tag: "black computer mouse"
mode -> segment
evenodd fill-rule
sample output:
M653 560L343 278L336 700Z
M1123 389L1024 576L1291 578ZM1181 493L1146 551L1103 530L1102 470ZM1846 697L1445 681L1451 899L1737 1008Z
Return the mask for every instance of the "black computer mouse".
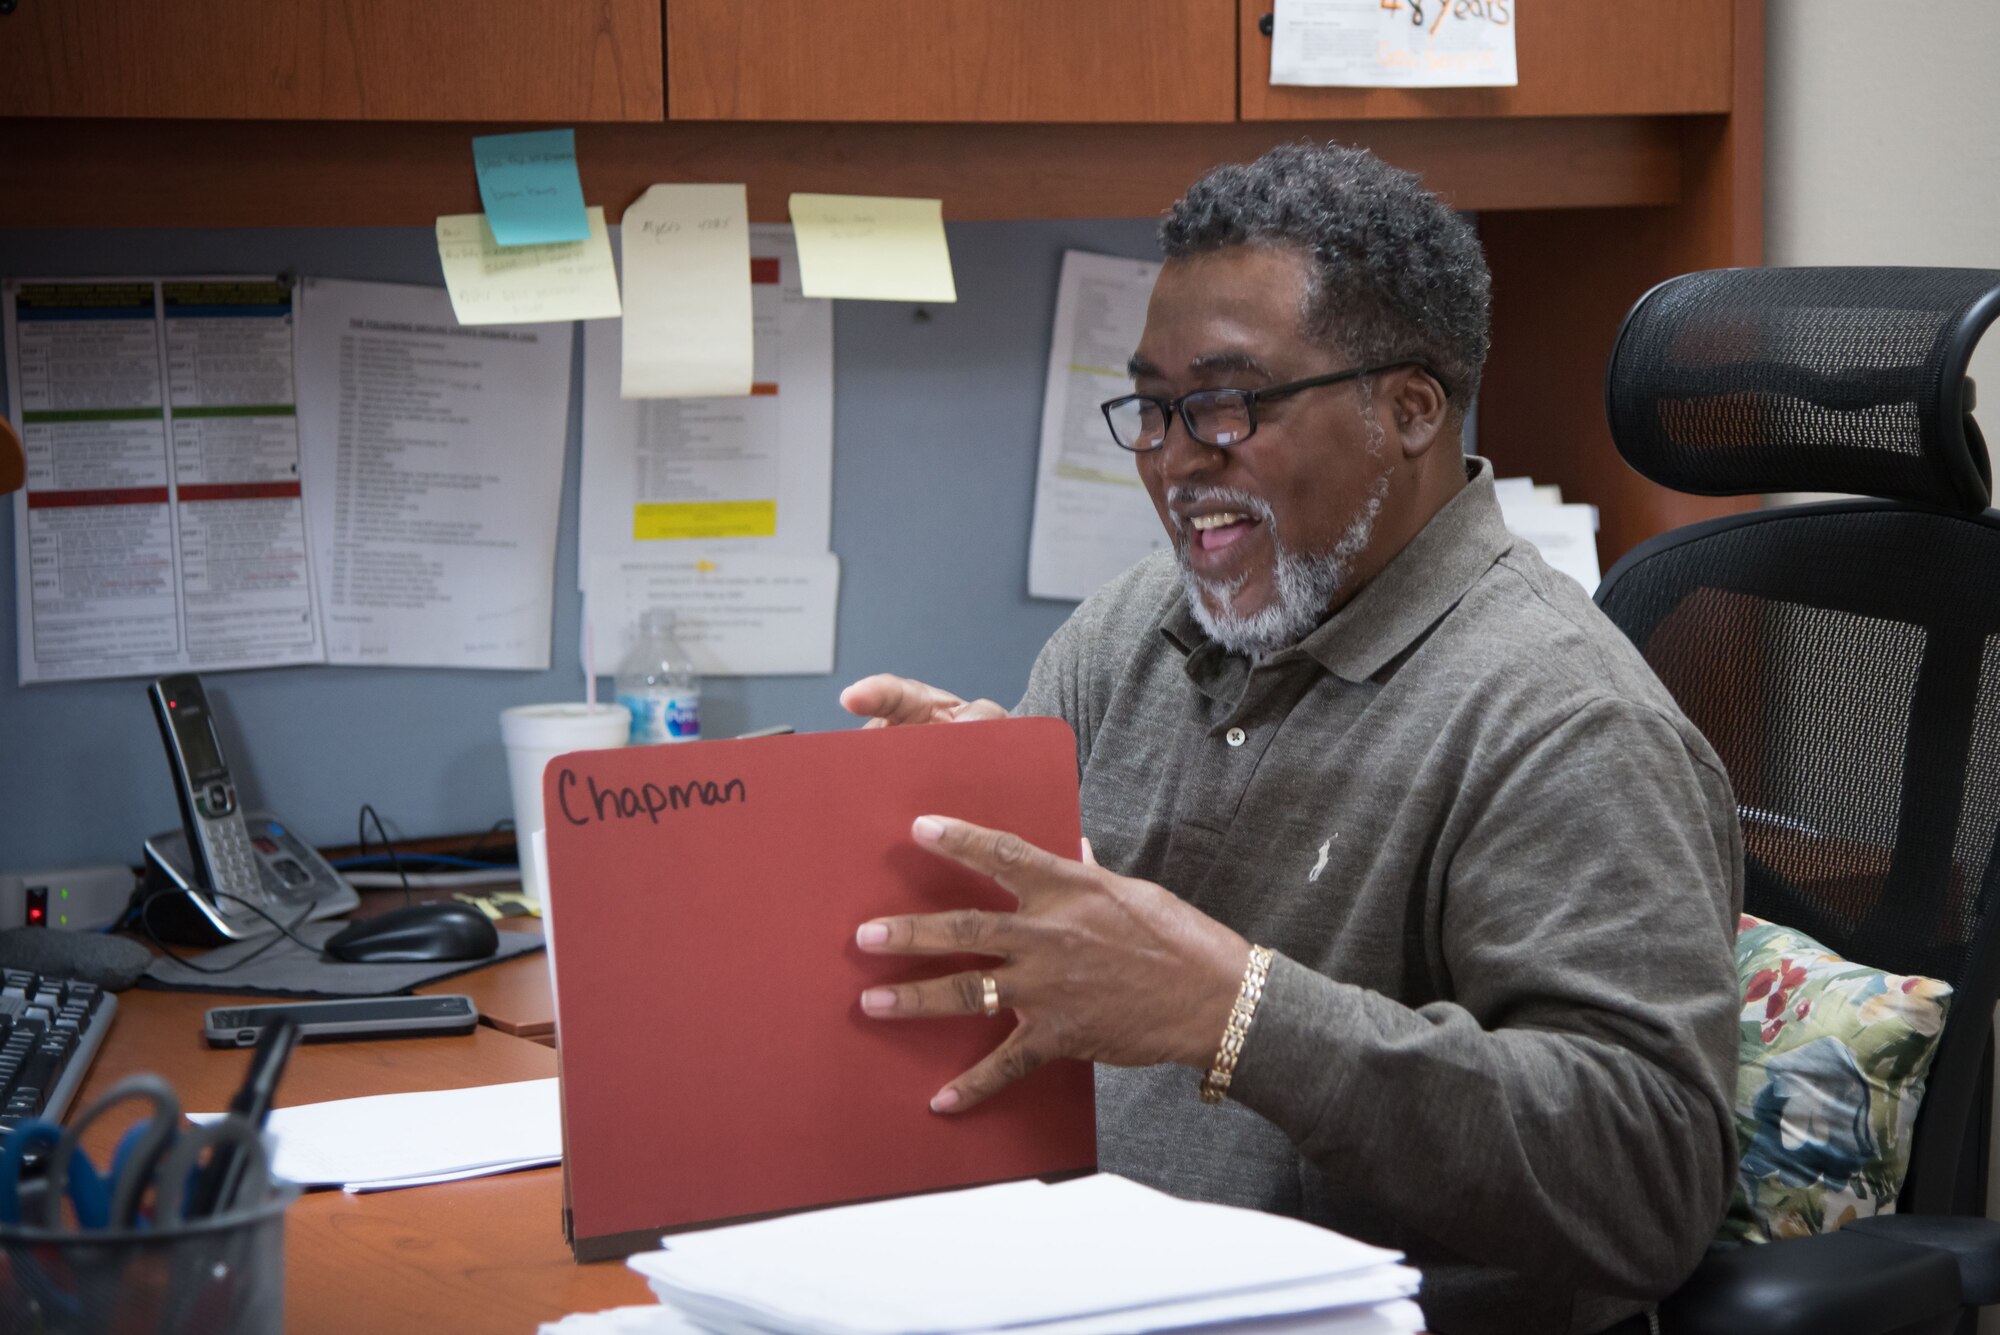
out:
M474 907L454 901L409 906L354 922L324 943L324 957L341 962L382 963L417 963L485 959L496 954L499 936L491 921Z

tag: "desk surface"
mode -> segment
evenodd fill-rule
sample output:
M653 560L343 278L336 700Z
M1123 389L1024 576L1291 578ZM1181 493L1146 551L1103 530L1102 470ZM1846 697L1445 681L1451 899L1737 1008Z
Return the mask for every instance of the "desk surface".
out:
M326 1190L303 1196L287 1215L286 1331L291 1335L360 1331L442 1330L526 1335L540 1322L573 1312L652 1301L644 1282L617 1261L577 1266L561 1236L561 1169L551 1168L475 1180L358 1196ZM470 1036L305 1045L295 1052L277 1101L282 1106L370 1094L461 1087L553 1076L557 1063L552 1048L482 1025ZM241 1076L247 1053L210 1050L200 1037L202 1012L222 999L204 994L133 989L120 995L120 1012L80 1095L80 1107L128 1074L149 1069L172 1079L190 1110L222 1109ZM518 1016L550 1005L545 957L539 953L451 981L441 988L519 1002Z
M420 994L460 993L471 997L484 1023L516 1037L552 1043L555 1031L553 994L547 954L544 950L416 989ZM506 919L499 924L501 930L524 929L534 924L532 919Z

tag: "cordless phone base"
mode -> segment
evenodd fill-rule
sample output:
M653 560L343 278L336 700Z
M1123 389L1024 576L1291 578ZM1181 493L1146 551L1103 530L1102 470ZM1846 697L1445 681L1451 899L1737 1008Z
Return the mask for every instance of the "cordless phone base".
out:
M249 906L213 895L193 869L184 830L171 830L154 836L145 842L148 893L163 890L179 891L151 898L144 923L160 939L174 944L217 945L274 931L273 925ZM312 848L267 813L250 813L245 819L259 886L251 903L280 922L291 924L304 912L306 921L346 915L359 905L359 894Z

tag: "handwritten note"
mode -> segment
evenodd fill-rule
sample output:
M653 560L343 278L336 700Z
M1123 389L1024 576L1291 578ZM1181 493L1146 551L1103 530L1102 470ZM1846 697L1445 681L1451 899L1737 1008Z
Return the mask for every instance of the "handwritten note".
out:
M552 322L620 315L619 293L602 208L587 209L589 236L584 241L504 248L499 245L484 214L439 217L436 226L439 254L456 317L461 325Z
M497 243L503 247L586 240L590 232L576 162L573 129L474 137L472 145L482 201Z
M622 225L625 313L622 334L621 398L693 398L750 395L753 381L751 264L745 188L741 185L654 185L625 212Z
M941 215L941 200L927 199L794 193L788 202L798 244L803 296L933 302L955 302L956 293Z
M1515 0L1274 0L1270 79L1272 85L1384 87L1514 86L1518 83L1514 26Z

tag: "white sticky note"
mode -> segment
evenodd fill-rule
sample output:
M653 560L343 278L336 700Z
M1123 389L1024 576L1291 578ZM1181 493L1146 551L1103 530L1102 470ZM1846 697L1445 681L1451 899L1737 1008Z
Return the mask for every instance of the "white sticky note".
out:
M622 224L625 311L622 333L621 398L692 398L749 395L753 384L753 325L749 239L745 186L738 185L654 185L626 211Z
M806 297L936 302L956 302L956 293L941 215L941 200L932 199L793 193L788 201L798 249L802 292Z
M444 277L460 325L539 323L619 316L620 310L618 287L602 208L589 208L589 236L583 241L500 247L483 213L438 217L436 235Z
M1518 0L1447 0L1433 5L1392 0L1273 0L1269 84L1276 86L1431 87L1516 86L1518 82L1513 12Z

